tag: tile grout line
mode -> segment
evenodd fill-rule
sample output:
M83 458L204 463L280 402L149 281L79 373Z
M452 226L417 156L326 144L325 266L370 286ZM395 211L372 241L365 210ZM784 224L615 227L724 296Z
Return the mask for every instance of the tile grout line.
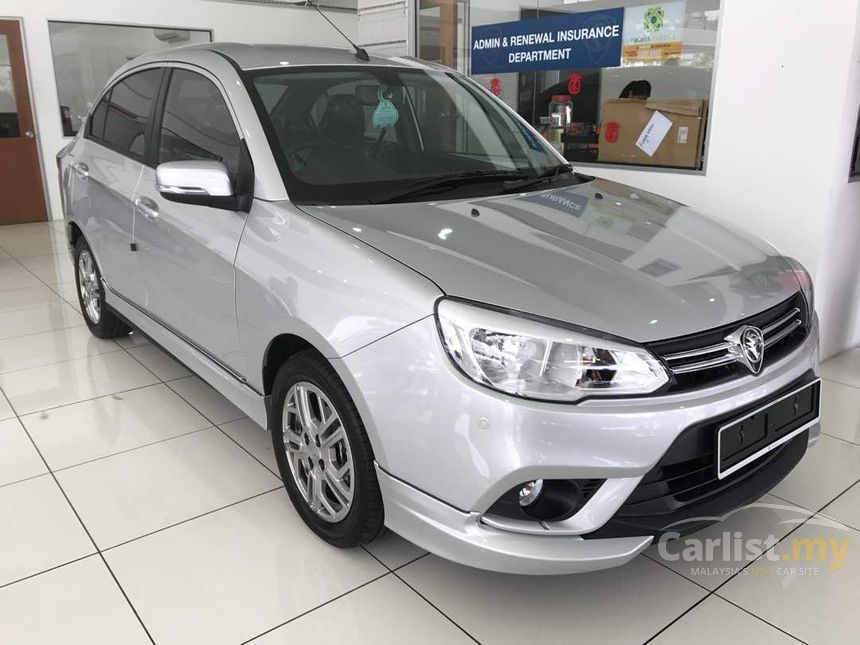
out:
M686 610L674 620L668 624L659 632L655 634L644 643L649 643L676 622L692 611L697 606L705 601L712 596L730 603L756 619L785 634L794 640L805 644L805 642L774 624L721 596L715 594L716 588L712 590L706 587L697 581L687 577L681 573L669 567L663 562L644 553L642 555L657 564L663 567L687 581L693 583L708 593L697 603Z
M32 475L13 481L4 484L0 484L0 489L11 486L21 483L29 481L49 474L49 471L45 471Z
M7 396L6 399L16 416L20 416L23 424L23 418L30 417L62 408L100 400L128 393L161 385L161 383L150 383L150 384L106 394L101 394L97 396L61 404L42 409L38 409L30 412L18 413ZM2 387L0 393L3 393ZM10 419L16 417L9 417Z
M431 555L428 551L406 562L395 567L391 567L384 562L369 549L368 549L366 545L360 545L360 548L364 550L364 551L392 573L412 564L425 557ZM392 532L392 534L397 535L397 534Z
M280 486L253 494L247 497L207 511L191 517L186 518L135 537L113 545L104 548L103 551L107 552L122 547L140 540L187 523L227 509L240 504L280 490L284 486Z
M55 329L50 329L42 331L33 332L29 332L8 337L0 338L0 341L17 340L17 339L46 334L52 334L61 333L73 329L80 329L87 326L82 321L82 324L74 327L66 327ZM115 342L111 340L97 339L102 340L107 343ZM79 312L75 311L78 316L82 316ZM71 361L76 359L67 359ZM51 308L48 306L44 308Z
M53 296L54 296L60 301L58 302L19 306L14 309L8 309L0 310L0 314L6 314L27 311L33 311L38 309L59 308L57 305L61 305L68 306L73 309L78 316L82 315L80 312L70 305L71 304L48 287L42 283L44 287L35 287L16 290L12 290L0 291L0 299L2 299L2 295L17 291L21 291L29 289L40 289L44 288L49 290Z
M666 631L710 597L714 593L712 592L708 593L676 617L650 637L647 640L643 641L643 645L647 645L655 640L659 636Z
M45 574L86 559L96 556L96 551L53 566L8 582L0 584L0 591L4 588L9 587L16 584ZM45 473L39 476L46 476L50 473Z
M822 375L818 375L822 380L827 381L848 387L856 390L860 390L860 385L849 383L847 383L832 377L826 377Z
M30 274L34 279L59 297L62 301L67 302L64 298L33 271L22 262L21 258L11 255L7 249L2 249L7 253L8 253L13 260L22 267L26 273ZM21 287L23 288L8 290L9 291L18 291L30 288L40 288L38 287ZM53 254L49 257L53 257L59 254ZM35 256L27 256L30 257L37 257ZM60 285L60 282L56 283ZM1 244L0 248L2 248Z
M25 432L34 448L49 471L42 474L50 474L96 551L96 552L104 564L150 641L154 644L155 642L148 629L108 563L101 549L94 539L57 478L55 473L41 452L24 424L18 411L7 397L7 401L18 422ZM269 468L226 433L201 411L192 404L179 393L169 386L161 377L156 374L133 355L122 345L112 340L117 348L116 352L122 351L149 373L157 380L159 384L166 386L167 388L199 414L204 419L211 424L208 428L204 428L184 434L186 435L210 429L215 428L261 465L266 471L271 472ZM105 551L125 545L153 534L193 520L254 498L279 490L283 488L283 483L278 486L244 499L231 503L220 508L211 510L206 513L198 515L159 529L105 549ZM91 398L85 400L92 400L102 398L113 397L119 394L157 385L156 383L144 386ZM35 414L44 412L51 409L56 409L85 401L75 401L77 402L68 403L43 410L36 410L29 414ZM64 302L66 302L64 298L37 276L33 276L38 280L47 288L53 292ZM156 445L164 441L160 441L150 445ZM95 554L91 554L83 557L89 557ZM33 575L39 575L43 571ZM145 447L141 446L137 448ZM66 468L60 470L66 470Z
M713 594L715 597L728 603L747 614L755 618L760 621L765 623L789 637L794 640L805 645L809 644L798 637L757 615L749 610L734 602L717 594Z
M108 397L112 397L116 395L124 394L138 390L158 385L161 383L149 383L149 384L137 386L107 394L103 394L78 400L70 401L44 408L41 408L30 411L19 413L7 395L6 398L18 418L39 414L78 404L85 403ZM119 352L110 352L112 354Z
M393 574L389 569L385 572L363 583L303 612L248 639L241 642L240 645L247 645L267 634L268 634L313 612L323 607L347 596L360 589L386 577Z
M717 586L698 602L694 604L647 640L645 644L649 643L686 615L710 596L714 595L723 600L733 603L719 594L717 592L729 583L750 566L764 556L765 552L754 560L748 563ZM778 545L782 543L791 535L807 524L810 519L821 513L822 510L838 499L856 485L860 483L860 479L858 479L826 503L817 511L813 511L788 500L783 500L800 508L811 513L810 516L787 533L774 544L768 551L775 549ZM763 618L746 610L744 610L767 624L801 642L805 642L792 634L770 623ZM689 581L694 582L682 574L668 567L666 568ZM844 523L834 520L843 525ZM773 495L779 499L783 499Z
M480 641L471 634L426 597L396 572L400 569L392 571L392 574L405 585L443 616L462 632L470 639L479 645L481 645Z
M17 419L33 446L40 458L48 469L50 475L80 524L80 525L95 549L97 554L110 574L114 581L151 643L155 645L155 642L147 627L111 568L98 545L65 491L39 448L15 410Z
M211 388L211 386L189 369L191 373L191 377L182 377L166 381L143 363L123 346L119 345L122 350L148 371L164 385L217 429L232 442L264 468L269 472L282 481L280 474L275 472L226 432L216 423L179 392L173 388L168 384L184 378L197 378L206 385ZM173 360L180 364L180 362L155 343L151 345ZM243 414L242 417L223 422L221 426L250 417ZM225 397L212 388L219 396Z
M387 565L378 557L369 550L365 545L361 545L362 549L375 560L384 567L398 580L405 585L429 605L469 638L479 645L481 645L479 641L438 607L418 591L398 574L397 571L408 565L430 554L426 553L418 557L413 560L393 569Z
M431 555L430 552L426 552L421 555L414 558L405 563L393 568L392 572L398 571L422 559Z
M126 454L172 441L172 440L187 437L193 434L200 433L214 428L212 425L206 427L188 431L180 434L126 449L105 455L55 469L53 472L60 473L114 457Z
M73 466L53 471L24 424L21 418L13 407L13 411L18 422L21 426L37 453L40 457L48 470L47 474L46 472L29 479L41 476L50 475L55 482L66 501L69 505L90 541L95 549L95 552L86 555L82 557L30 575L18 580L8 583L10 585L25 579L36 576L88 557L98 555L104 564L123 596L135 615L153 645L155 642L139 614L137 610L132 603L104 556L104 552L126 545L149 536L208 515L263 495L277 491L283 488L282 484L274 488L256 494L220 507L170 525L166 526L112 546L102 549L97 544L77 511L56 476L55 472L61 472L75 466ZM209 427L193 431L179 436L185 436L206 430L210 430L218 427L213 424ZM115 396L110 394L94 398L106 398L109 396ZM208 423L212 422L201 413L201 415ZM167 439L150 445L155 445L171 439ZM153 387L159 384L153 384L145 387ZM0 586L2 588L9 585L5 584ZM107 458L103 457L92 461ZM134 388L138 390L144 388ZM56 406L60 408L66 406ZM128 452L136 449L130 449ZM161 384L166 385L163 381ZM12 406L10 401L10 407Z
M660 560L642 551L641 555L653 562L665 568L675 574L681 576L685 580L694 584L710 594L711 590L696 580L692 579L673 569Z
M834 439L856 446L860 446L860 442L857 442L842 438L828 433L823 430L822 429L821 434L830 438ZM857 390L860 391L860 389Z
M87 354L83 356L65 359L48 363L34 365L7 371L0 371L0 377L12 375L25 371L33 369L39 369L58 365L62 365L76 361L85 360L96 357L119 353L120 349L118 345L117 348L106 351L93 354ZM5 340L15 340L23 337L14 337L11 339L2 339ZM60 332L65 330L55 330ZM78 328L69 328L73 330ZM48 333L56 333L54 332L45 332Z
M129 607L132 611L150 642L155 645L155 641L145 623L112 569L79 513L72 503L68 495L60 483L55 473L47 461L21 418L17 410L7 395L6 399L22 428L63 496L97 553ZM36 278L50 290L53 290L34 274ZM115 396L121 392L115 392L106 396ZM124 349L118 343L114 343L120 350ZM63 298L57 294L61 301L66 302ZM44 412L45 410L33 412ZM138 387L132 389L142 389Z

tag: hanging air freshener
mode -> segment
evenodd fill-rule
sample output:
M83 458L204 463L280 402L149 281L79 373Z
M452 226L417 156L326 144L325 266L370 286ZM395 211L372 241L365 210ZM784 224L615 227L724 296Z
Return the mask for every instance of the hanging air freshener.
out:
M399 119L399 113L394 105L385 95L385 87L379 86L378 93L379 102L373 114L372 123L372 128L387 128L395 125Z

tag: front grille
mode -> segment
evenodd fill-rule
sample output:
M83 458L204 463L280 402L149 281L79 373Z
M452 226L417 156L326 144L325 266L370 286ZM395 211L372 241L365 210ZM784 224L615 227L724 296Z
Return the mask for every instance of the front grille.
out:
M647 346L666 363L673 377L673 381L666 391L676 392L714 384L749 373L729 350L731 345L724 339L743 325L755 326L762 330L765 341L764 367L782 358L800 345L808 333L806 304L803 295L799 293L784 302L763 312L737 322L704 332L678 338L651 343Z
M616 537L647 534L658 535L669 527L682 533L691 532L713 522L708 518L719 517L727 511L756 500L778 483L797 463L805 452L808 441L808 431L803 432L786 443L724 479L718 479L716 461L716 431L721 425L760 406L761 401L748 408L699 423L682 432L659 461L643 478L630 496L606 525L585 537L590 538ZM768 399L774 400L814 379L814 374L808 373Z

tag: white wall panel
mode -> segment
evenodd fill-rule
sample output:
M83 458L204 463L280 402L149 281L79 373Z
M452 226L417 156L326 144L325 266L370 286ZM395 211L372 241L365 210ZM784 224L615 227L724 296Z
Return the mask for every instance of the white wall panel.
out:
M51 216L61 218L59 191L54 157L68 140L62 133L48 25L48 20L132 24L214 30L214 40L228 41L345 47L343 40L316 12L309 8L203 0L78 0L71 2L64 0L4 0L0 6L0 16L7 18L23 18L24 37L30 83L30 91L35 113L36 128ZM356 37L356 13L340 10L326 13L351 39Z

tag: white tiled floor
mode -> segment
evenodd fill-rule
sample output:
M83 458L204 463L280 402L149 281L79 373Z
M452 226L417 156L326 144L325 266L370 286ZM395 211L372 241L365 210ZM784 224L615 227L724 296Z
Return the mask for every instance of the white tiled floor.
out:
M277 476L277 467L267 433L180 364L136 334L108 343L91 337L78 313L72 270L59 224L0 227L0 644L268 643L553 643L860 643L860 350L849 351L823 365L823 436L792 474L757 504L696 535L706 540L725 531L781 538L773 552L787 555L795 538L822 539L848 545L843 565L833 572L822 562L820 574L760 575L754 563L729 559L713 563L721 571L703 571L663 558L655 547L623 568L577 576L530 578L481 572L445 561L390 533L363 549L340 551L320 541L298 520Z

